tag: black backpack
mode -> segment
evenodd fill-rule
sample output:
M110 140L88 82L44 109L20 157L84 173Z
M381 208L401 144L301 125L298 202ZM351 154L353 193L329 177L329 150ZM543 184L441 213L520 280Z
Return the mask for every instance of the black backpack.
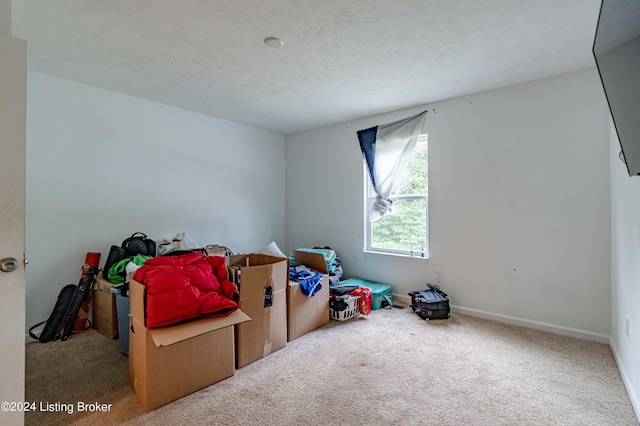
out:
M29 335L34 339L39 340L42 344L58 338L62 331L63 323L68 312L71 308L77 290L77 286L73 284L68 284L62 288L58 296L55 306L48 319L33 326L29 330ZM46 323L42 331L38 337L33 332L33 330L44 323Z
M103 268L102 273L103 278L109 280L108 274L111 267L115 264L124 259L125 257L126 250L121 247L116 245L112 245L111 247Z
M135 255L140 254L147 256L156 257L156 242L153 240L148 238L145 234L140 232L136 232L130 237L126 239L122 242L121 246L125 251L124 257L130 257Z
M445 293L436 285L427 284L429 290L415 291L407 293L411 296L412 302L411 307L414 312L424 320L437 319L447 319L450 315L450 311L449 300L446 293Z
M90 269L85 272L81 278L78 285L70 284L63 287L58 296L55 306L48 319L33 326L29 330L29 336L43 343L58 339L66 340L74 330L75 322L82 304L90 296L95 280L95 275L97 271L97 265L94 269ZM33 330L44 323L45 325L39 336L36 336Z

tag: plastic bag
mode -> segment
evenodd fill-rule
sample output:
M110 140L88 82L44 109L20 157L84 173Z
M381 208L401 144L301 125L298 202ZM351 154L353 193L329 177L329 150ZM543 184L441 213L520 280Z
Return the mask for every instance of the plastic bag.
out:
M257 253L271 255L271 256L287 258L287 257L279 248L275 242L271 242L271 243L264 247L260 249Z
M201 246L186 236L185 232L182 232L178 234L171 240L163 240L158 247L158 252L160 256L165 255L174 251L187 250L191 250L197 248Z

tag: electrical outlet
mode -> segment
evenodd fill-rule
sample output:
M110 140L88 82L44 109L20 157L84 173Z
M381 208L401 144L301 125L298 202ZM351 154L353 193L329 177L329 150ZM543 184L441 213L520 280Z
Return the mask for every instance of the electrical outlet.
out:
M436 268L434 278L437 284L440 284L442 281L442 269Z
M629 318L627 317L625 317L625 334L628 339L629 337Z

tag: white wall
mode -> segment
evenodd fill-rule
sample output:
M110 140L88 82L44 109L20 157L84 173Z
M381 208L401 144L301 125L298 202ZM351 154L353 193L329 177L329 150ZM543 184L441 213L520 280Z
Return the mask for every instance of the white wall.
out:
M101 251L103 265L112 244L119 244L133 232L141 231L155 239L169 238L182 231L200 244L223 244L238 252L256 250L272 241L285 246L285 140L284 135L231 122L64 80L35 72L28 73L27 174L27 248L29 263L27 271L27 326L47 318L63 285L78 282L86 251Z
M0 0L0 33L7 35L12 35L11 29L12 25L11 18L11 0Z
M609 211L608 114L605 100L595 68L428 105L429 112L426 123L430 154L430 257L428 261L363 253L363 163L355 131L409 116L426 107L398 111L287 137L287 249L326 244L335 249L343 262L345 274L390 283L398 296L433 282L434 268L443 269L442 285L459 311L606 342L609 334Z
M640 314L638 307L640 303L640 177L629 177L625 167L618 157L620 146L612 123L611 126L610 140L611 176L611 339L610 344L615 355L620 371L637 414L640 418L640 352ZM625 332L625 318L629 318L629 337Z

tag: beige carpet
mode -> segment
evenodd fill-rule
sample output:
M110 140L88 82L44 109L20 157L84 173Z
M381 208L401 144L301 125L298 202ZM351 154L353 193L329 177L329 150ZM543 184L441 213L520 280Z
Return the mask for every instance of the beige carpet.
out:
M26 425L109 425L122 423L138 425L467 425L638 425L637 420L609 347L604 345L456 314L446 321L421 321L411 309L376 310L369 316L330 324L290 343L284 349L241 369L232 377L149 413L144 414L129 383L127 358L119 353L118 344L91 330L72 336L67 342L35 343L27 345L26 400L70 403L74 405L79 401L113 404L111 411L104 413L33 412L26 415Z

